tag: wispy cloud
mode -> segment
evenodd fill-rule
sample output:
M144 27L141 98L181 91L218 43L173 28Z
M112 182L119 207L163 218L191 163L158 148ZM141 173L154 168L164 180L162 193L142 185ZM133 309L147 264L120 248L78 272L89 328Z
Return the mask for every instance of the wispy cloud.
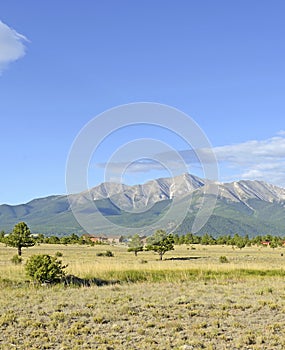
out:
M0 22L0 75L7 66L11 63L17 60L25 55L26 49L25 44L28 40L24 35L20 34L10 27L1 21Z
M139 159L141 160L131 162L127 161L118 162L102 163L97 163L96 166L100 168L107 168L115 174L119 174L123 173L128 167L128 171L134 173L145 173L154 170L164 170L165 168L159 163L151 159Z
M250 140L242 143L215 147L212 149L216 157L220 170L220 181L230 181L242 179L257 180L262 180L281 186L285 186L285 131L279 131L276 136L263 140ZM198 162L198 158L193 155L196 151L191 150L179 152L183 158L189 165L194 162ZM202 161L204 164L212 159L207 157L208 150L200 150L200 154L203 154Z
M110 170L117 174L121 173L128 167L129 173L146 173L154 170L163 171L167 168L176 169L178 173L180 169L185 171L185 164L190 171L198 168L203 164L213 161L212 152L216 155L217 162L220 169L220 181L230 181L242 179L259 180L263 180L281 186L285 187L285 131L279 131L276 136L263 140L252 140L237 144L215 147L211 150L207 149L193 150L185 150L165 152L159 153L137 162L132 162L131 166L127 159L123 159L119 162L97 164L97 166L104 168L108 166Z
M249 164L263 161L274 160L278 159L279 160L285 157L285 135L280 135L264 140L256 141L258 140L253 140L238 144L230 145L219 147L215 147L214 151L219 161L230 161L234 163L243 164Z
M232 178L253 179L251 180L257 179L267 181L281 186L285 186L285 132L279 132L277 136L264 140L253 140L238 144L224 146L213 148L221 168L228 167L232 170Z

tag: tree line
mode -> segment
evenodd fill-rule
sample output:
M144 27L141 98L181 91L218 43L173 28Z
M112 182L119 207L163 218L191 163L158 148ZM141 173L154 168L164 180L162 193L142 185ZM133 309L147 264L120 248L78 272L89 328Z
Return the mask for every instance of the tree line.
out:
M65 244L63 245L70 244L86 244L91 245L96 244L89 239L82 236L77 236L79 235L72 233L74 234L72 234L68 236L61 236L61 237L54 235L50 236L46 236L43 234L30 234L30 238L35 244L39 244L43 243L48 244ZM12 232L10 234L6 234L3 230L0 233L0 242L5 243L7 243L7 241L10 241L13 236L10 235L14 232L15 228L18 224L14 227L14 228Z
M233 236L229 235L222 235L216 238L208 234L207 233L201 236L195 235L191 233L188 233L184 235L180 235L174 234L174 242L176 245L187 244L218 245L229 245L237 247L241 249L246 246L257 245L267 245L271 247L271 248L275 248L279 246L283 246L285 242L285 237L269 235L259 235L251 238L247 235L243 235L235 234Z
M265 235L267 236L257 236L251 239L247 236L241 236L237 234L233 236L228 235L215 238L208 234L202 236L198 236L190 233L184 235L170 234L163 230L156 230L153 235L146 238L140 237L138 233L128 238L128 251L133 252L137 257L137 253L141 251L152 251L158 254L161 261L164 254L169 251L174 250L174 245L186 244L191 245L197 244L208 245L230 245L235 246L241 249L246 246L254 244L264 244L269 245L273 248L284 245L284 238L277 236ZM95 244L86 237L80 237L75 234L60 238L55 236L49 237L42 235L33 236L29 228L26 223L21 222L16 225L11 233L6 235L4 231L0 231L0 242L12 247L17 248L18 255L16 255L12 258L12 262L17 264L22 262L22 248L26 248L31 247L38 243L51 243L74 244L78 243L87 244ZM64 269L67 267L61 264L63 263L55 257L46 254L32 255L27 261L25 266L27 274L33 279L42 283L54 283L60 281L65 275ZM112 251L110 255L103 256L113 256Z
M223 235L215 238L207 233L201 236L190 233L184 235L170 234L163 230L157 230L154 234L148 237L145 242L138 234L136 234L126 240L129 248L128 250L135 253L136 256L138 252L145 250L150 250L158 253L161 260L166 251L174 250L174 245L180 245L184 244L191 245L195 244L208 245L230 245L241 249L246 246L257 245L267 245L273 248L285 245L285 237L268 235L260 236L256 236L251 238L247 235L243 236L238 234L232 235ZM0 242L18 249L18 256L21 256L22 248L26 247L30 247L36 244L44 243L51 244L85 244L92 245L96 244L87 237L79 236L73 233L69 236L58 237L54 236L46 237L42 234L32 235L30 230L26 223L22 222L16 224L13 230L10 234L7 234L3 231L0 232Z
M174 245L180 245L184 244L191 245L197 244L206 245L229 245L241 249L246 246L257 245L266 245L275 248L279 246L283 246L285 242L285 238L277 236L266 235L264 236L257 236L250 239L248 235L242 236L235 234L234 236L226 235L215 238L208 234L200 236L189 233L182 235L174 234L176 235L168 234L163 230L157 230L154 234L146 239L146 245L143 241L140 236L136 234L130 238L128 245L129 247L128 251L133 251L137 256L137 253L144 250L149 251L153 251L159 254L161 261L163 256L166 252L174 249Z

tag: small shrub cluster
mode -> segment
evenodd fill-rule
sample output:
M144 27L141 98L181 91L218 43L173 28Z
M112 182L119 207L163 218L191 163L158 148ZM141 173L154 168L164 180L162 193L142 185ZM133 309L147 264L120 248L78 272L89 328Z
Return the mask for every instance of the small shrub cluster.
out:
M219 261L222 263L229 263L229 261L227 257L225 256L220 256Z
M140 265L141 264L145 264L149 262L148 261L144 259L143 259L139 260Z
M25 267L27 275L37 282L44 283L58 283L65 274L64 269L68 266L63 266L61 261L56 258L46 254L40 254L38 255L34 255L29 258L27 262Z
M108 250L105 252L100 252L96 254L96 256L105 257L114 257L114 255L112 251Z
M11 260L12 263L16 265L18 265L22 263L22 257L21 257L18 255L14 255Z
M55 254L56 257L62 257L63 255L63 253L59 251L58 250Z

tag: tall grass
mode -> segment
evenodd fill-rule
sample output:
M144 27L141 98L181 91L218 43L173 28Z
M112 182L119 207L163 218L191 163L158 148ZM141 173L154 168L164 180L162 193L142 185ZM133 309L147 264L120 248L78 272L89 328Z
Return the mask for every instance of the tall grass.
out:
M233 250L229 247L209 247L197 246L195 251L182 246L166 254L165 258L176 258L172 260L159 261L152 252L144 252L135 257L132 253L128 253L126 247L98 247L43 245L23 250L23 265L12 264L11 259L15 253L14 249L0 245L0 311L1 349L108 349L174 349L285 349L285 341L283 337L285 304L284 281L285 273L281 248L276 250L253 247L241 250ZM100 287L88 283L89 288L67 288L62 284L43 287L26 282L24 263L33 254L48 254L53 255L61 251L63 263L68 265L68 273L82 278L99 279L120 282L115 285L109 283ZM114 257L97 257L97 252L105 252L107 248L113 251ZM226 256L230 263L224 264L219 261L219 256Z
M105 252L106 246L87 247L76 245L69 246L57 245L42 245L23 250L23 265L12 265L11 258L15 253L15 249L0 245L0 276L4 279L19 281L27 280L24 267L25 262L32 254L49 254L54 255L59 252L63 253L60 259L68 265L67 273L83 278L99 278L109 280L118 280L126 282L135 282L144 281L155 282L164 281L175 282L191 280L226 278L267 277L275 276L284 277L284 258L280 255L284 248L277 249L252 247L241 250L234 250L230 247L216 246L196 246L195 251L186 246L177 246L174 251L166 253L165 259L175 258L171 260L158 261L158 256L151 252L142 252L136 257L123 246L108 246L107 248L114 253L114 257L96 256L100 252ZM226 256L229 263L223 264L218 260L221 255Z

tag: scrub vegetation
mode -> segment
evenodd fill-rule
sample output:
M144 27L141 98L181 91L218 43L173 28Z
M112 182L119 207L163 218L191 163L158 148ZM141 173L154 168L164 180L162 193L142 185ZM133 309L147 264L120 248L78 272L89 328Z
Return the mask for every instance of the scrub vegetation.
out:
M224 245L179 244L165 253L162 260L152 251L142 251L136 256L124 245L107 246L114 255L111 259L105 255L106 247L101 245L57 244L37 244L22 251L22 264L14 264L10 259L15 253L15 248L0 243L0 309L0 349L7 349L163 349L285 349L285 342L283 332L285 325L285 276L283 248L279 246L273 249L268 246L251 245L240 248ZM26 272L27 262L32 261L35 256L49 255L61 261L66 271L61 283L57 284L35 282Z

